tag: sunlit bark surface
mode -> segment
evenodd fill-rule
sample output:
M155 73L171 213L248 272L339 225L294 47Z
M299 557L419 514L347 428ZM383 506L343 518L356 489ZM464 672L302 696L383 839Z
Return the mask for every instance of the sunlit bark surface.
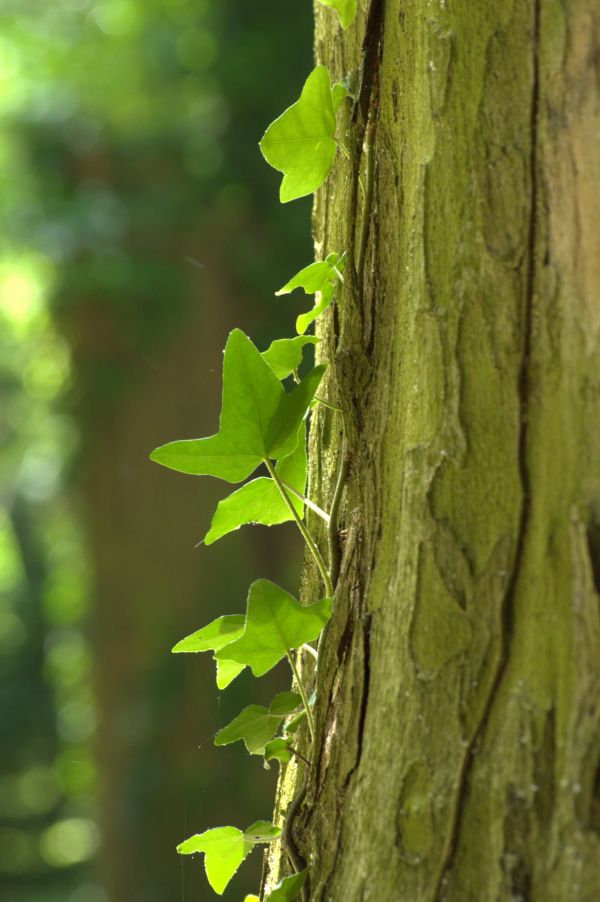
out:
M495 900L592 902L600 897L600 12L597 0L479 0L372 0L370 21L364 11L344 35L333 11L318 7L315 55L339 78L359 71L356 108L348 101L344 121L351 162L341 156L315 207L316 254L348 250L350 262L339 306L323 327L323 356L331 360L327 389L344 409L350 467L341 526L342 569L318 678L317 738L305 801L293 824L297 845L310 866L310 899L316 902L485 902ZM312 493L326 504L342 446L340 416L320 410L312 438ZM281 788L280 808L288 805L301 776L289 773ZM373 143L373 201L365 212L369 181L366 144ZM307 599L320 591L311 572L304 587ZM359 257L362 237L368 239L362 267Z

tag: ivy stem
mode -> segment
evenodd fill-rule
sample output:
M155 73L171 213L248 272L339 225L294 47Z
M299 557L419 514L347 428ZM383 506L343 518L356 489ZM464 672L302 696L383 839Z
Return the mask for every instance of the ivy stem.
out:
M341 501L349 470L349 460L346 447L345 435L343 436L340 460L335 488L330 511L330 519L328 533L329 563L329 575L332 584L335 588L339 573L339 513Z
M312 765L309 759L308 759L292 746L289 746L289 751L294 755L301 760L308 766Z
M311 740L314 745L315 735L315 730L312 712L309 705L308 698L295 662L292 654L288 650L286 654L292 670L306 713Z
M315 399L324 406L336 412L342 412L341 408L338 407L320 397L315 394Z
M282 479L282 483L284 487L301 501L329 525L330 521L330 516L316 504L309 499Z
M336 406L315 394L313 398L324 406L334 411L342 413L342 409ZM297 368L293 372L294 381L298 384L301 382ZM317 513L319 511L314 511Z
M374 182L373 147L373 128L369 124L367 134L367 139L364 144L365 160L366 167L365 176L365 184L363 187L363 197L360 236L357 265L358 281L362 290L370 221L370 217L372 205Z
M318 655L317 650L307 643L303 644L300 649L307 651L308 652L318 661Z
M333 593L333 586L327 568L319 550L315 542L303 521L299 515L294 504L285 488L272 463L268 458L264 458L264 462L271 477L276 484L297 525L318 568L324 583L327 597L332 597Z
M337 145L347 159L350 160L350 153L346 145L339 139L335 138L336 145Z

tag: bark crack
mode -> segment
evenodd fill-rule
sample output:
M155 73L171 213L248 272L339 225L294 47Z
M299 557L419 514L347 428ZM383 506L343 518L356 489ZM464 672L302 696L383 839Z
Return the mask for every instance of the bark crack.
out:
M343 790L345 792L349 785L352 777L359 766L361 761L363 750L364 731L366 718L370 685L371 665L371 628L372 614L365 614L362 619L363 621L363 649L362 672L362 689L358 716L357 739L357 745L354 765L349 771L344 781Z
M509 662L510 642L514 625L514 605L524 554L531 507L530 497L531 481L527 462L528 442L528 411L531 393L530 374L536 270L536 246L538 239L538 210L539 196L538 173L538 134L540 87L540 34L541 0L533 0L532 20L532 75L530 121L530 149L529 153L530 205L526 252L526 268L523 308L523 342L518 379L519 411L518 464L522 498L513 564L500 608L501 633L499 657L486 702L465 752L460 770L450 829L432 899L436 902L442 899L456 855L472 770L474 754L486 731Z

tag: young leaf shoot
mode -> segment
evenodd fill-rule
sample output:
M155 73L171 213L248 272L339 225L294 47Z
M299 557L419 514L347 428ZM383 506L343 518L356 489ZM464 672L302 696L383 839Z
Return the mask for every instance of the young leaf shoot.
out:
M348 28L356 16L357 10L357 0L320 0L322 5L333 8L337 11L341 24L344 29Z
M284 174L280 189L280 201L284 203L312 193L322 185L329 173L335 157L337 146L335 138L336 122L329 71L325 66L318 66L307 78L298 101L285 110L268 128L259 145L267 163Z

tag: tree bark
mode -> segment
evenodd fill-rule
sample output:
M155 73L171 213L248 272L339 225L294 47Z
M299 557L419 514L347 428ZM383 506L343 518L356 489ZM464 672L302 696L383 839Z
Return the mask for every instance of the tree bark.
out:
M296 843L310 867L310 900L448 902L597 900L600 892L600 245L600 8L595 0L439 0L373 0L345 34L330 9L317 9L316 56L339 78L357 72L356 102L344 114L351 162L341 158L315 205L316 256L347 249L350 258L340 302L322 327L330 391L343 406L349 468L340 534L342 559L333 619L326 633L318 675L317 736L305 799L292 827ZM327 504L342 448L340 417L321 410L312 435L312 492ZM281 785L281 807L288 805L299 777L290 772ZM319 597L316 575L307 573L305 597Z

